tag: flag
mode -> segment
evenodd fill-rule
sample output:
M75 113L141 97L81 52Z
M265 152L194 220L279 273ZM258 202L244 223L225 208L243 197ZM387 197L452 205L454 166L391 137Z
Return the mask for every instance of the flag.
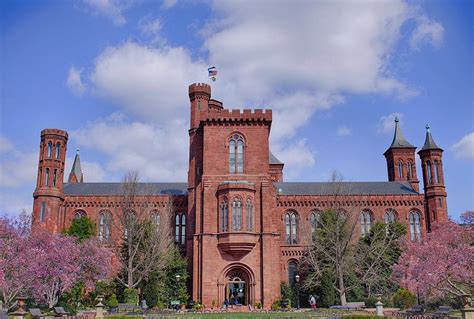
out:
M211 79L212 81L216 81L217 74L217 70L216 67L212 66L214 67L209 67L208 70L208 75Z

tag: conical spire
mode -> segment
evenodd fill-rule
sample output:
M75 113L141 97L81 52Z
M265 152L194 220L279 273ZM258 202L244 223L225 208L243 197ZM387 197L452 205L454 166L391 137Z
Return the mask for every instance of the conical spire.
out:
M417 148L411 144L407 141L403 135L399 124L399 120L398 117L395 117L395 131L393 140L389 148Z
M69 183L82 183L83 181L83 175L80 162L79 149L76 149L76 154L68 180Z
M421 151L425 150L436 149L441 149L434 141L433 137L432 137L429 124L427 124L426 127L426 136L424 145L421 150Z

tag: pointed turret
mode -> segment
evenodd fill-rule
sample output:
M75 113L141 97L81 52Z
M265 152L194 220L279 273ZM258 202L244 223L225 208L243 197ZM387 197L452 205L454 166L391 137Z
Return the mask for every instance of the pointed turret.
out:
M445 189L442 155L443 151L435 142L431 134L430 126L426 124L426 134L424 146L418 153L420 157L422 166L425 198L425 203L428 231L430 231L433 222L448 220L447 204L446 199L447 195Z
M395 121L395 130L393 139L391 145L384 154L386 158L387 162L388 177L389 181L408 181L415 191L419 192L419 182L417 178L415 160L415 153L416 147L406 140L401 130L399 123L399 120L396 116Z
M79 149L76 149L76 154L68 180L69 183L82 183L83 181L83 175L80 162Z

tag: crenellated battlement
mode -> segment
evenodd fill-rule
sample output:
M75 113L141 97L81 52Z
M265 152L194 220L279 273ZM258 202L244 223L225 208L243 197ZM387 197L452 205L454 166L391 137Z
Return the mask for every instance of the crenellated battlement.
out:
M66 139L68 138L68 134L66 131L58 129L52 128L46 128L48 129L43 129L41 132L41 137L43 137L47 135L55 135L66 138Z
M201 94L206 95L210 98L211 94L211 87L209 84L203 83L194 83L190 85L189 84L188 91L190 97L191 97L197 94Z
M268 109L222 109L218 110L214 109L211 109L207 111L201 111L200 116L201 122L214 121L222 122L225 121L255 121L272 122L272 110Z

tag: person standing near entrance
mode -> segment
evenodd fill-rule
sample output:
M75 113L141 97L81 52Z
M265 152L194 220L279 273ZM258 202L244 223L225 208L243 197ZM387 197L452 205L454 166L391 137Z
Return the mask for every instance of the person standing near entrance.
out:
M312 310L316 310L316 300L314 296L312 295L310 295L310 305L312 309Z

